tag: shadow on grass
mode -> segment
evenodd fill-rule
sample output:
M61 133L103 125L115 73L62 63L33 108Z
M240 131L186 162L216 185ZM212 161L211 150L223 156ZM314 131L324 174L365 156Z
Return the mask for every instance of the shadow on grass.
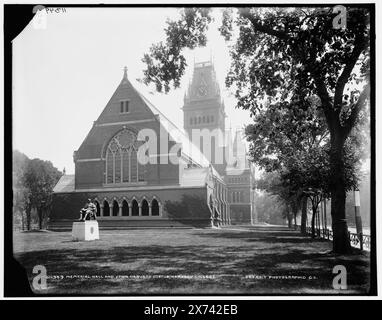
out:
M328 242L323 239L312 239L312 238L302 234L297 231L288 229L283 227L261 228L251 227L243 228L243 231L231 231L227 228L222 228L223 232L209 233L210 234L202 233L194 233L201 237L205 237L239 239L244 241L253 242L257 241L260 242L265 242L266 244L279 243L283 243L283 242L299 244L313 241L322 242Z
M270 293L285 294L314 291L326 292L331 290L333 277L332 268L339 263L346 266L348 274L348 287L362 294L368 291L369 277L367 257L338 257L317 253L302 246L294 249L275 248L268 245L277 242L273 236L264 238L264 248L253 249L249 246L223 247L200 246L121 246L105 249L81 249L49 250L17 254L16 257L26 269L30 280L33 278L32 270L35 265L44 265L52 278L48 280L48 293L103 294L148 294L153 293L172 294L176 293L193 294L213 293L217 294L232 293L253 294ZM173 276L184 275L206 275L216 277L213 279L156 278L157 275ZM270 279L276 277L295 276L305 277L307 279ZM248 274L267 277L267 279L258 279L248 278ZM146 276L143 278L126 278L126 276ZM244 235L244 240L249 235ZM229 233L224 234L229 237Z

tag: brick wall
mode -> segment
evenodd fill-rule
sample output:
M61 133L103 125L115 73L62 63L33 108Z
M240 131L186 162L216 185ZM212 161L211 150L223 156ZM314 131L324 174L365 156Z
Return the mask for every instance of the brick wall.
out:
M62 221L72 221L79 218L79 212L89 198L93 199L97 198L101 202L105 197L110 205L115 197L117 202L121 203L124 197L129 201L135 197L139 203L144 197L150 202L155 197L162 207L162 217L123 217L123 223L127 226L137 225L138 226L167 225L206 226L210 225L210 212L207 205L207 192L205 187L202 188L193 188L163 189L127 191L101 192L81 192L54 194L53 199L52 212L50 216L50 225ZM105 220L102 224L118 227L121 219L118 217L98 217L99 221ZM162 222L157 220L163 220Z

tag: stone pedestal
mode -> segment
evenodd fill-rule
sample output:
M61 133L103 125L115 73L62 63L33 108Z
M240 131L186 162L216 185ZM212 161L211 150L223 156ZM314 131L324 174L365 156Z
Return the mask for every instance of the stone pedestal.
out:
M85 220L87 221L83 221L75 222L73 223L72 232L72 237L73 241L88 241L95 240L99 239L99 231L98 222L95 220Z

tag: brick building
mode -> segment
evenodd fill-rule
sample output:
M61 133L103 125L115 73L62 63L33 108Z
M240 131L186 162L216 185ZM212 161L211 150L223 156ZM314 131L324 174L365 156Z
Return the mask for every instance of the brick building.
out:
M98 219L101 228L152 227L172 227L185 226L206 227L253 221L251 187L251 171L248 165L237 174L238 160L230 168L225 158L221 161L203 153L203 146L214 147L225 143L217 138L207 143L200 139L201 145L191 143L191 129L197 128L218 129L225 131L224 122L224 104L220 96L219 87L214 77L213 67L211 63L195 64L193 80L185 96L184 113L184 132L180 130L140 93L133 87L128 78L126 68L121 82L78 150L74 152L75 174L63 176L54 188L53 207L49 224L50 229L70 228L72 221L78 218L80 209L89 197L96 202ZM243 178L240 183L233 178Z

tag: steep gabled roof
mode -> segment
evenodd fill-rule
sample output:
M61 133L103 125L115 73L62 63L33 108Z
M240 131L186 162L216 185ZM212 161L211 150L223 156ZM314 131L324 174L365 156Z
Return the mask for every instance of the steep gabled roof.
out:
M124 74L120 83L98 118L95 125L90 131L78 150L79 159L84 158L96 158L95 154L101 154L102 146L98 141L104 140L104 132L98 129L106 124L120 123L124 121L131 121L130 115L134 113L134 119L141 120L146 120L151 118L155 121L158 121L169 134L171 140L181 145L182 156L187 159L200 166L206 168L210 166L210 162L202 152L191 141L185 132L179 128L171 121L140 92L135 88L128 78L126 68ZM129 100L132 109L130 114L123 114L118 112L120 106L120 102L125 99Z
M142 96L132 84L128 79L126 69L124 75L120 83L105 107L97 120L97 123L110 122L117 122L126 117L127 120L130 117L131 111L134 112L134 117L140 119L138 118L146 119L153 116L153 114L152 109L143 101ZM122 100L126 100L127 98L130 102L130 106L136 106L135 110L132 110L127 114L116 112L115 108L119 111L120 101Z
M73 175L63 175L59 180L53 189L53 192L56 193L60 193L73 192L75 189L75 176Z
M145 97L140 93L138 93L141 97L144 102L157 117L161 124L168 132L172 140L182 145L182 154L188 158L192 159L196 163L203 167L209 167L210 163L204 154L192 142L184 131L180 129L170 120L157 108Z

